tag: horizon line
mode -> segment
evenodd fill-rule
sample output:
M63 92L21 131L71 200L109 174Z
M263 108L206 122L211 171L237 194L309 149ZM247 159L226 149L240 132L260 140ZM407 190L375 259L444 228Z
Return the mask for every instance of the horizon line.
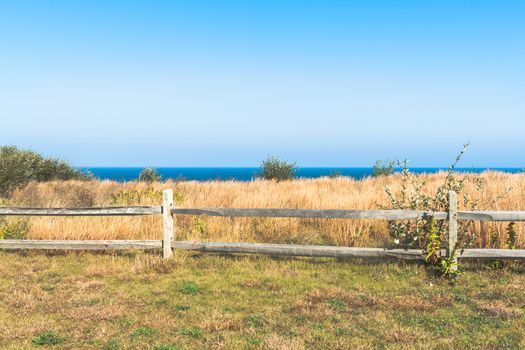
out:
M151 165L131 166L133 165L125 166L114 166L92 165L80 166L72 165L76 168L118 168L122 169L139 168L186 168L221 169L239 169L246 168L244 169L261 168L261 166L164 166L166 165L159 166ZM332 168L347 169L367 169L375 167L373 166L297 166L298 169L328 169ZM495 169L524 169L525 167L521 166L456 166L455 169L488 169L486 170ZM435 169L442 169L446 170L450 166L415 166L413 167L409 166L408 169L426 169L430 168ZM401 169L401 167L396 166L395 169Z

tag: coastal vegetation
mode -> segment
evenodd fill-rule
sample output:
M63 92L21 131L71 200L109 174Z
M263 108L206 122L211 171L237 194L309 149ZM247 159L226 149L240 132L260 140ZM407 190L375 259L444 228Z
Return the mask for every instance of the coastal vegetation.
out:
M387 160L385 161L381 160L377 160L372 168L372 177L385 176L387 176L393 174L395 167L396 163L395 161Z
M15 189L23 186L32 181L70 180L86 180L91 178L90 174L81 171L73 167L66 162L55 158L45 157L33 151L27 150L21 150L14 146L0 146L0 196L7 196Z
M215 207L335 209L376 209L382 207L393 207L386 188L393 194L405 192L406 198L424 198L434 196L447 180L448 172L434 174L410 174L420 185L404 187L403 173L359 180L342 176L333 178L305 179L296 179L292 181L258 180L248 182L230 181L178 181L168 180L164 182L67 181L31 182L1 199L3 205L45 207L76 207L130 205L160 205L163 189L170 188L174 189L175 205L181 207ZM391 223L374 220L247 218L228 218L197 216L176 216L175 232L177 239L252 242L319 244L354 246L391 246L395 244ZM148 217L56 217L52 219L44 217L30 217L24 230L27 238L40 239L159 239L162 235L160 218L155 216ZM459 202L459 210L473 208L464 201L473 198L479 210L525 210L525 175L496 172L485 172L479 175L467 174L470 180L464 181ZM471 222L465 229L465 241L473 247L507 248L508 235L508 223ZM513 230L517 247L525 247L525 232L523 224L515 223ZM13 228L20 218L6 218L7 223ZM494 202L504 192L504 197ZM413 193L417 189L418 197Z
M142 169L139 175L138 180L138 181L149 182L156 182L162 181L162 177L158 171L154 168L151 167L147 167Z
M462 263L460 284L436 277L432 270L419 263L355 261L323 259L209 255L176 250L173 258L165 260L156 252L87 253L83 252L0 252L0 325L0 348L11 349L37 347L119 349L165 349L238 348L242 349L371 348L415 349L457 346L464 348L519 349L525 346L525 325L523 265L511 262ZM432 211L447 210L449 189L459 193L460 209L525 210L525 175L489 171L479 174L454 174L454 168L435 174L412 174L405 163L401 163L399 173L386 172L358 180L338 174L318 179L292 179L297 165L269 157L262 167L268 177L261 176L253 181L163 181L155 169L145 168L136 182L103 181L81 176L71 179L35 177L18 184L0 196L0 205L44 207L78 207L161 204L163 189L173 188L175 205L181 207L216 207L342 209L418 209ZM175 238L194 240L421 248L431 266L444 275L457 275L453 259L441 257L435 253L446 244L447 225L433 220L387 222L366 220L255 218L229 218L198 216L175 217ZM160 216L135 217L0 217L0 239L161 239ZM525 229L520 223L465 222L459 229L461 247L520 248L525 247Z
M227 181L164 181L156 168L143 168L137 181L127 182L99 181L60 160L44 157L32 151L20 150L13 146L0 147L0 203L4 205L46 207L79 207L129 205L159 205L165 188L173 188L175 205L183 207L297 208L312 209L414 209L432 212L448 210L448 191L453 190L460 195L460 209L473 210L523 210L525 203L525 177L521 174L490 172L457 175L454 170L469 145L465 145L448 171L432 174L415 174L410 172L407 161L398 163L399 171L394 173L394 161L377 161L373 169L373 176L357 180L339 174L317 179L294 179L298 164L271 157L262 161L259 176L251 182ZM434 223L431 217L420 220L386 222L365 220L255 218L177 217L176 234L178 239L255 242L418 248L425 250L430 261L441 263L435 253L446 245L447 222ZM153 239L161 236L157 217L49 218L0 218L0 238L11 239L31 238L36 239ZM462 222L459 232L459 247L517 248L525 244L524 228L518 224L471 222Z
M260 168L260 172L258 175L259 178L267 180L271 180L282 181L294 179L298 168L296 162L291 162L274 157L269 156L269 157L261 162Z

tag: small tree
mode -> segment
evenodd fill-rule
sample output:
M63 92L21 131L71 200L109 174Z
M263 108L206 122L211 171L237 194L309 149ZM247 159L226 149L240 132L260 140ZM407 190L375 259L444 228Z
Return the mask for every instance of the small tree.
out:
M149 182L158 182L162 181L162 177L157 170L157 169L149 167L147 167L142 169L139 175L139 181L151 183Z
M372 177L376 177L385 176L391 175L394 171L395 163L394 161L387 161L377 160L374 165L372 171Z
M276 157L269 157L261 162L260 169L259 177L267 180L275 180L279 181L290 180L294 178L298 168L297 167L296 162L290 162L282 160Z

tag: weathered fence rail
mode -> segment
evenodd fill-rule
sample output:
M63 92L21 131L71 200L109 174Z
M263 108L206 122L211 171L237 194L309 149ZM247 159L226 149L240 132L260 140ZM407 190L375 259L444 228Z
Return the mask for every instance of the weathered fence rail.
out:
M267 208L173 208L173 190L164 190L162 206L139 206L84 208L20 208L0 207L0 216L114 216L163 215L163 240L0 240L0 249L54 249L77 250L162 249L164 258L169 258L172 254L172 249L183 249L203 252L226 253L263 254L269 255L350 258L394 258L416 260L423 259L423 251L415 249L395 249L305 245L251 243L174 241L174 215L201 215L225 217L257 217L302 218L362 219L393 220L412 220L432 217L437 220L449 220L449 240L448 249L443 249L441 255L450 255L456 243L458 220L497 221L525 221L525 211L458 211L456 193L450 192L450 207L448 212L432 212L413 210L327 210ZM463 249L458 252L457 259L512 259L525 260L525 250L515 249Z
M146 250L153 249L161 249L163 245L163 240L15 240L5 239L0 241L0 249L28 249L59 250L63 249L68 250L111 250L134 249L142 249Z
M394 220L406 220L422 218L432 216L438 220L445 220L449 215L445 212L434 212L436 213L414 210L322 210L300 209L285 209L277 208L273 209L263 208L254 208L250 209L238 208L173 208L171 214L188 215L201 215L227 217L268 217L291 218L318 218L349 219L371 219Z
M156 215L162 213L162 206L125 206L123 207L102 207L80 208L14 208L0 207L0 216L78 216L124 216L147 215Z
M525 211L478 211L480 212L472 211L458 211L458 219L463 220L486 221L512 221L516 222L521 221L525 221Z
M254 243L183 241L182 241L171 241L171 248L213 253L232 253L292 256L350 258L397 258L407 260L419 260L423 259L422 251L417 249L394 249L327 246ZM156 250L163 248L163 240L0 240L0 249L63 250L125 250L129 249ZM525 259L525 250L513 249L464 249L459 252L458 259ZM447 250L443 249L440 254L445 255Z
M174 208L170 210L173 215L201 215L223 217L270 217L293 218L319 218L397 220L405 220L420 219L431 216L437 220L445 220L449 218L447 212L433 212L413 210L323 210L301 209L269 208ZM162 206L124 206L122 207L62 208L34 208L0 207L0 216L123 216L154 215L163 214ZM458 220L487 221L525 221L525 211L458 211Z

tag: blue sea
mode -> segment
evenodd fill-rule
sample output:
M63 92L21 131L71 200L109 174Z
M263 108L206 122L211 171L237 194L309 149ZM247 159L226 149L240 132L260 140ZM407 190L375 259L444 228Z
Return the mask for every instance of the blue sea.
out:
M160 167L156 170L166 179L207 181L208 180L226 180L249 181L254 179L257 175L260 169L255 167ZM304 168L299 168L296 174L298 178L317 178L334 174L360 179L372 175L372 167L361 168L339 167L306 167ZM82 167L81 170L90 171L96 178L120 181L132 181L137 179L142 169L139 167ZM518 173L524 170L521 168L457 168L456 172L468 172L479 173L488 170L500 171L510 173ZM410 172L419 173L433 173L446 170L448 168L412 168Z

